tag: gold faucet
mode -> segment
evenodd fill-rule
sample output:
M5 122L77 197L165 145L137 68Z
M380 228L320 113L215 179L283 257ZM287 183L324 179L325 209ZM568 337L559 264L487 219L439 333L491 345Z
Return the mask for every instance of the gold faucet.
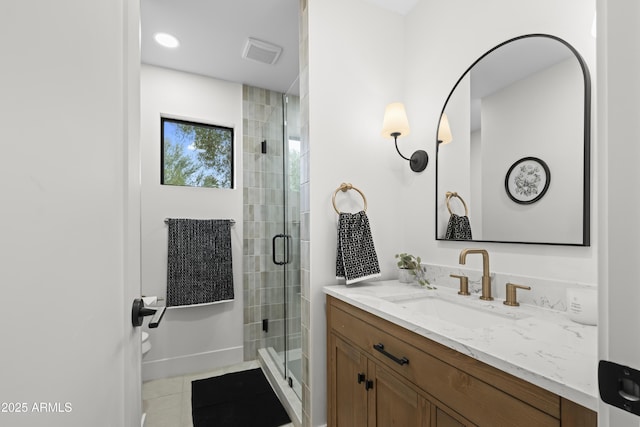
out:
M450 277L459 279L459 283L460 289L458 292L459 295L467 296L471 294L469 293L468 288L468 277L460 275L452 274L450 274Z
M518 306L520 305L517 300L516 293L516 289L531 290L531 286L526 286L510 283L506 283L506 298L503 304L510 306Z
M463 265L466 263L466 258L467 254L471 254L476 253L482 254L483 260L482 292L480 299L488 301L494 300L491 294L491 282L489 264L489 255L487 251L483 249L471 249L467 248L462 250L459 256L459 263Z

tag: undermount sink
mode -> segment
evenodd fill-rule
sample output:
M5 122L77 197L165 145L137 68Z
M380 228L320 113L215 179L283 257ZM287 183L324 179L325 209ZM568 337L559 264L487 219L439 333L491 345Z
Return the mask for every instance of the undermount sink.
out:
M431 295L427 296L415 296L399 298L390 297L385 299L403 308L418 314L435 317L443 321L454 324L461 327L472 329L490 327L511 323L529 316L525 315L509 312L498 307L494 304L482 303L473 304L472 301L463 302L462 300L458 303L448 298L446 299L436 295Z

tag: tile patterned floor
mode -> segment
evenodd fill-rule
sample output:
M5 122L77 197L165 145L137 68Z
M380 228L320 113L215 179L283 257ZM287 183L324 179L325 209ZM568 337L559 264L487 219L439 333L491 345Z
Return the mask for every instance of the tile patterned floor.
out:
M221 375L228 373L252 369L260 367L258 361L250 361L204 373L147 381L142 385L143 410L146 414L145 427L193 427L191 413L191 381ZM282 427L292 427L294 424L288 424Z

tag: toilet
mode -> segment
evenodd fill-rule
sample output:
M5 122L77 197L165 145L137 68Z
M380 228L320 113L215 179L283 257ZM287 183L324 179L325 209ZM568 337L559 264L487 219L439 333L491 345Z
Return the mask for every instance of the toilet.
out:
M149 340L149 333L145 331L142 331L142 354L143 358L144 356L151 348L151 344Z

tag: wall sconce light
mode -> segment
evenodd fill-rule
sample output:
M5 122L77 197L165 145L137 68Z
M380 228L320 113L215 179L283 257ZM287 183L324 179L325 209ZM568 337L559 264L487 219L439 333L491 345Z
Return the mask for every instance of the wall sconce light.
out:
M447 115L443 112L440 122L438 130L438 143L443 145L452 142L452 135Z
M385 110L383 125L382 136L386 138L394 138L396 150L402 158L410 162L410 169L415 172L420 172L424 171L428 163L428 154L423 150L418 150L414 152L410 158L405 157L398 149L397 140L398 136L405 136L409 134L410 130L405 109L402 103L396 102L388 105Z

